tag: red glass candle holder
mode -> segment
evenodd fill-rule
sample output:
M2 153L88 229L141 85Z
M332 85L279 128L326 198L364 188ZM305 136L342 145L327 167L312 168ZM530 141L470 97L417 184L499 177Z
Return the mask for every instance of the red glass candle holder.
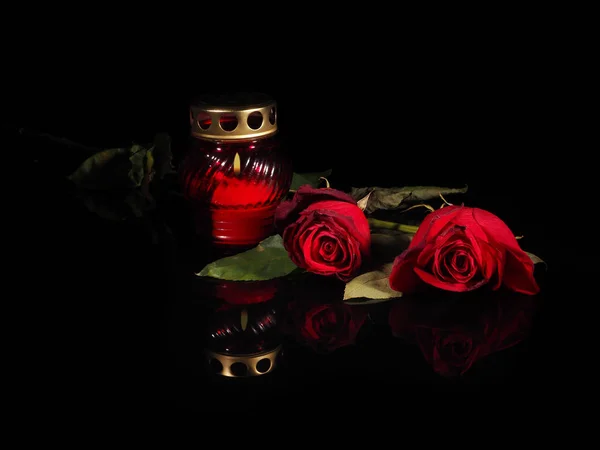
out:
M217 245L240 247L252 246L274 232L274 211L289 189L292 177L291 161L281 147L277 126L277 104L271 97L264 94L223 94L204 96L190 107L191 142L180 168L180 172L183 194L193 207L197 232Z

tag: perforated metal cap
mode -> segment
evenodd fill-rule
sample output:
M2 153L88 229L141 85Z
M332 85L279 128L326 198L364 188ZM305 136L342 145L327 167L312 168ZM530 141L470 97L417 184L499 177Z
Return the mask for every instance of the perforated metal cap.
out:
M235 140L256 138L271 135L277 133L277 104L271 96L261 93L252 93L239 92L229 93L207 94L199 97L190 107L190 116L191 132L193 136L205 139L216 140Z

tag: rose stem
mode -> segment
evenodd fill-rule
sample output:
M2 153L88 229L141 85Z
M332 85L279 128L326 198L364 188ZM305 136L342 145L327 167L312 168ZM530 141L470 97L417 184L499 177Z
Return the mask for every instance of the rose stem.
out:
M379 228L397 230L407 233L411 234L415 234L419 227L415 225L411 225L396 223L397 222L384 221L372 218L368 218L368 222L372 228Z

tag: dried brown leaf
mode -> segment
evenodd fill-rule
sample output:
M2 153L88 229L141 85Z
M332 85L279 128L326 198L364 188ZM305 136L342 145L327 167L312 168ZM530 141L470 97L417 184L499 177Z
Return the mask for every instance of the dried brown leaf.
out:
M439 199L442 195L462 194L467 192L468 187L460 188L455 188L431 186L408 186L404 187L392 187L388 188L378 187L370 187L352 188L351 193L352 197L358 201L364 199L368 194L367 203L364 212L368 214L378 210L392 210L405 209L413 205L418 204L434 199Z
M361 304L361 305L389 300L389 299L401 297L402 293L391 289L389 285L389 277L394 263L388 263L375 270L359 275L347 283L345 288L343 300L351 304Z

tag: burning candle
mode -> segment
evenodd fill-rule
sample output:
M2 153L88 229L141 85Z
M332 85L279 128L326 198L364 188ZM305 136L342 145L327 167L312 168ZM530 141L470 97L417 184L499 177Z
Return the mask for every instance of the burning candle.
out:
M192 204L195 211L196 228L199 233L210 238L215 244L229 246L251 246L273 233L273 220L276 207L286 194L291 183L292 169L288 157L281 149L277 134L276 101L262 94L240 94L232 96L217 96L205 97L190 108L192 139L180 169L182 188L186 199Z

